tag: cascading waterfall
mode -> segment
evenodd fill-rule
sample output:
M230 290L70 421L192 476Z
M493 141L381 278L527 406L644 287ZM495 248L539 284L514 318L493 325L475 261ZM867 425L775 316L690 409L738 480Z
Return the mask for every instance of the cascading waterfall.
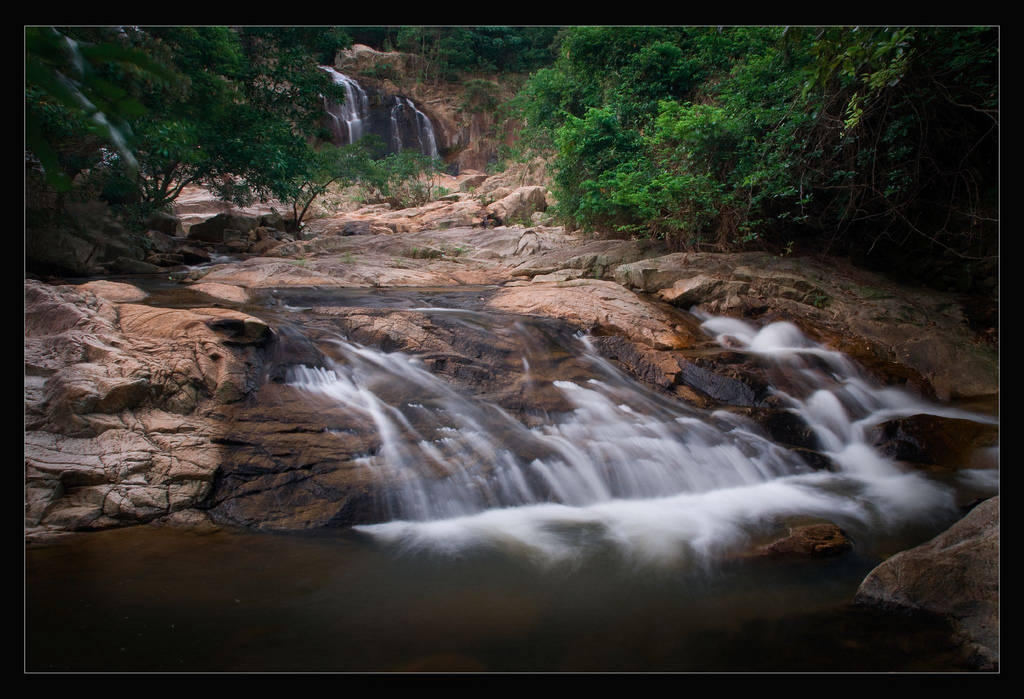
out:
M408 98L397 95L386 101L392 103L390 107L372 107L368 92L354 79L329 66L319 66L328 73L336 84L344 87L346 98L341 105L325 98L324 107L330 120L332 134L339 145L354 143L364 136L372 132L384 137L390 152L398 152L405 148L415 148L425 155L438 157L436 136L430 119ZM386 109L386 117L381 113Z
M410 145L403 142L401 125L404 118L415 123L416 131L416 146L420 152L431 157L437 157L438 153L434 131L429 118L415 106L413 102L407 98L400 96L395 96L395 101L389 113L390 133L389 141L394 152L397 152Z
M994 422L989 418L929 404L903 391L875 386L843 355L812 343L790 323L775 323L760 329L735 319L704 317L703 327L726 346L786 368L793 380L776 392L787 407L802 417L815 433L836 471L814 471L795 453L772 442L754 421L725 410L706 413L664 398L632 382L592 348L586 336L577 336L579 354L594 370L586 381L553 380L552 384L571 409L530 428L495 404L459 393L408 355L381 352L338 339L337 346L343 360L328 368L295 367L288 382L296 388L337 402L373 425L381 447L360 462L394 485L388 505L392 521L358 529L405 546L454 551L476 544L526 550L548 561L578 556L587 545L607 545L640 558L660 561L689 555L705 562L724 549L741 543L777 518L797 515L823 517L849 528L882 528L949 515L955 509L953 490L916 472L905 472L871 446L866 436L871 425L899 416L926 413Z
M367 94L356 81L328 66L321 66L332 78L335 83L344 87L346 98L341 105L325 98L325 110L332 120L332 131L341 144L351 144L359 140L364 134L364 121L368 118L370 113L369 100Z

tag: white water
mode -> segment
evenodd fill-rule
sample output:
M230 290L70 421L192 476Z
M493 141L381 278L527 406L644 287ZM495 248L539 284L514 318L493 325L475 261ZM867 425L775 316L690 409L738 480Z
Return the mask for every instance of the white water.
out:
M728 411L702 413L664 400L630 381L592 350L585 336L579 338L578 352L593 366L595 376L584 382L552 381L572 409L530 429L495 405L460 394L406 355L383 353L339 340L344 361L329 369L297 368L289 383L302 390L338 402L373 425L382 445L360 463L396 485L390 505L393 521L358 529L402 546L452 553L479 545L517 551L548 562L571 559L596 548L611 548L642 561L694 560L702 563L764 531L780 518L797 515L820 517L859 531L887 531L912 523L938 522L955 514L954 490L917 472L904 471L869 445L869 427L896 416L926 413L992 422L990 418L930 404L904 391L872 385L845 356L814 344L789 323L776 323L760 329L735 319L705 317L703 327L724 344L785 367L794 380L791 393L776 392L813 429L836 472L813 472L796 453L772 443L754 422ZM979 469L961 476L973 486L998 492L998 471Z
M420 152L433 158L438 156L435 133L428 117L416 107L412 101L402 96L395 96L395 103L389 114L390 124L390 137L393 150L397 152L408 146L402 142L399 118L402 112L411 112L417 128L417 139L416 146Z
M325 110L333 122L333 133L345 144L351 144L357 142L364 134L364 122L369 116L369 102L367 94L356 81L328 66L321 66L332 78L335 83L344 87L346 96L343 103L339 104L325 98Z
M319 67L328 73L336 84L344 88L346 97L342 104L324 98L324 109L331 120L332 132L340 145L355 143L369 131L371 118L370 101L367 93L356 80L328 66ZM436 137L431 121L409 98L395 95L394 104L388 113L388 141L392 152L398 152L405 148L414 147L424 154L434 158L438 157ZM415 124L416 143L403 143L401 122L403 118Z

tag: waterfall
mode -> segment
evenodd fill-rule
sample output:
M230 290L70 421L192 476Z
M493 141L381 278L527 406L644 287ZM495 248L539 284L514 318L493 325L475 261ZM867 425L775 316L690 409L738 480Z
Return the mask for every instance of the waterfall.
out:
M906 471L874 449L867 437L870 426L897 416L925 413L995 422L988 418L930 404L901 390L873 385L845 356L811 342L789 323L776 323L759 329L735 319L704 317L704 329L734 351L749 352L786 369L793 382L776 392L785 407L802 417L817 436L835 471L813 471L798 454L774 443L754 421L726 409L707 412L665 398L633 382L594 350L585 335L578 336L575 350L593 369L588 380L551 380L549 387L559 393L568 409L530 428L494 403L460 393L425 368L414 356L379 351L338 339L336 345L343 359L329 367L296 367L288 379L293 388L338 403L373 427L381 446L359 462L392 485L388 507L392 522L358 528L376 536L411 546L453 550L470 545L506 546L554 560L577 555L580 536L650 559L676 558L684 553L700 559L749 538L752 531L787 515L823 517L846 527L885 527L947 515L954 510L953 490L914 471Z
M431 157L438 157L435 134L429 118L415 106L411 100L405 97L395 95L394 103L389 112L389 143L394 153L412 145L404 142L402 137L403 123L414 125L416 146L420 152Z
M346 96L344 103L338 104L325 97L324 107L330 121L330 127L336 143L340 145L354 143L368 133L374 132L385 138L389 152L398 152L405 148L415 147L420 152L431 157L438 157L436 137L431 121L409 98L398 95L391 98L391 107L372 107L368 93L357 81L329 66L319 66L328 73L336 84L344 87Z
M364 122L370 115L369 100L367 94L356 81L328 66L321 66L332 78L335 84L343 86L345 90L345 100L341 105L324 98L325 110L332 120L332 132L340 144L351 144L359 140L364 134Z

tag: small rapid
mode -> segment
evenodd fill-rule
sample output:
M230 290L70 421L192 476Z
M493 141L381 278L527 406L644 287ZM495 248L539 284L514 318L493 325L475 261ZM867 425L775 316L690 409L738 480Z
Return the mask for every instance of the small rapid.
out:
M632 559L653 562L688 560L704 565L757 539L789 517L824 518L860 535L947 520L956 516L955 489L917 471L905 470L869 442L870 427L891 418L924 413L993 423L993 418L931 404L903 390L877 386L842 354L815 344L790 323L773 323L760 329L736 319L701 316L702 328L725 348L761 358L787 378L772 389L783 406L808 424L831 463L831 470L813 470L799 454L774 442L754 420L729 410L702 411L638 384L596 351L586 335L574 336L572 350L590 370L588 379L533 378L530 357L523 354L524 381L542 383L560 396L566 409L546 414L540 424L528 424L494 402L456 390L413 356L378 351L340 338L333 341L336 359L329 367L294 367L288 385L314 398L331 401L372 424L381 446L360 458L360 465L388 484L387 522L356 527L360 531L401 548L453 554L480 547L516 552L547 563L578 558L592 551L612 549ZM976 487L998 489L998 474L980 470L962 475Z

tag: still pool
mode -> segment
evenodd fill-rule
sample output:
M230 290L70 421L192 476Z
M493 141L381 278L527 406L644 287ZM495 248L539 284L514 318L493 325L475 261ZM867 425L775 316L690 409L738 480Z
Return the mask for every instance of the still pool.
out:
M947 640L948 629L936 620L878 616L847 605L859 582L876 562L854 553L818 560L742 560L694 569L686 564L641 565L612 549L595 549L571 562L551 563L521 552L481 547L454 555L392 546L353 530L297 536L220 530L205 534L148 526L62 537L49 546L32 546L26 553L26 667L27 671L396 672L552 672L917 671L965 669Z

